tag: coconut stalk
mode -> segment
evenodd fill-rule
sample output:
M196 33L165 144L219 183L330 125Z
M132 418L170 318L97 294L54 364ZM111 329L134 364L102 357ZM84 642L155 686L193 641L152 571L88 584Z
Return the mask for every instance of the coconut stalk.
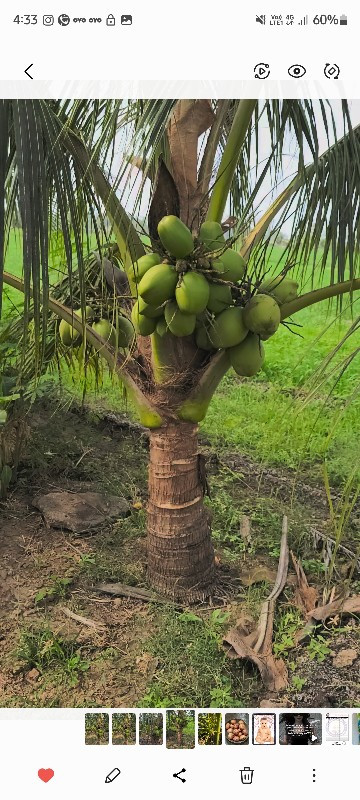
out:
M249 129L254 111L259 101L250 99L250 100L240 100L231 128L219 167L214 186L212 190L207 216L207 220L221 222L228 197L232 181L238 164L239 156Z

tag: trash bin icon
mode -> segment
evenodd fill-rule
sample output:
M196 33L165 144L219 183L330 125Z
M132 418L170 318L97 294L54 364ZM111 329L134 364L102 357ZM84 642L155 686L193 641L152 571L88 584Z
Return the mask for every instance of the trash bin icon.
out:
M253 774L254 770L253 770L248 767L247 767L240 770L242 784L252 784L253 778Z

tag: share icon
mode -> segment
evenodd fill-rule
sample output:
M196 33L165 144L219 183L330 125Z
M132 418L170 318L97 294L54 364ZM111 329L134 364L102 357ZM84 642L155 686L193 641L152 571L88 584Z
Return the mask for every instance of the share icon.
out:
M181 777L181 774L186 772L186 769L184 768L177 773L174 773L173 776L174 778L178 778L181 782L185 783L186 781L187 780L183 777Z

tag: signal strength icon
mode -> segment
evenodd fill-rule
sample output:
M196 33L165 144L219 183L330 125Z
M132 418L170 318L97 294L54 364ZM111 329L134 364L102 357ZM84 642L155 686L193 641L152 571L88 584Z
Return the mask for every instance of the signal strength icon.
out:
M256 22L257 22L264 25L266 21L266 17L264 13L263 15L256 15Z
M305 15L302 19L298 24L301 25L308 25L308 15Z

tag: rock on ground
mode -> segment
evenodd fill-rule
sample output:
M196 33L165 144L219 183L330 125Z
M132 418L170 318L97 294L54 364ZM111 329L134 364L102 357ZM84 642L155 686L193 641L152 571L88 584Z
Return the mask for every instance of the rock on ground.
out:
M33 506L41 511L48 527L66 529L76 533L83 533L100 525L111 519L126 517L130 512L129 503L123 498L112 495L107 495L96 492L75 493L66 491L57 491L38 496L33 501Z

